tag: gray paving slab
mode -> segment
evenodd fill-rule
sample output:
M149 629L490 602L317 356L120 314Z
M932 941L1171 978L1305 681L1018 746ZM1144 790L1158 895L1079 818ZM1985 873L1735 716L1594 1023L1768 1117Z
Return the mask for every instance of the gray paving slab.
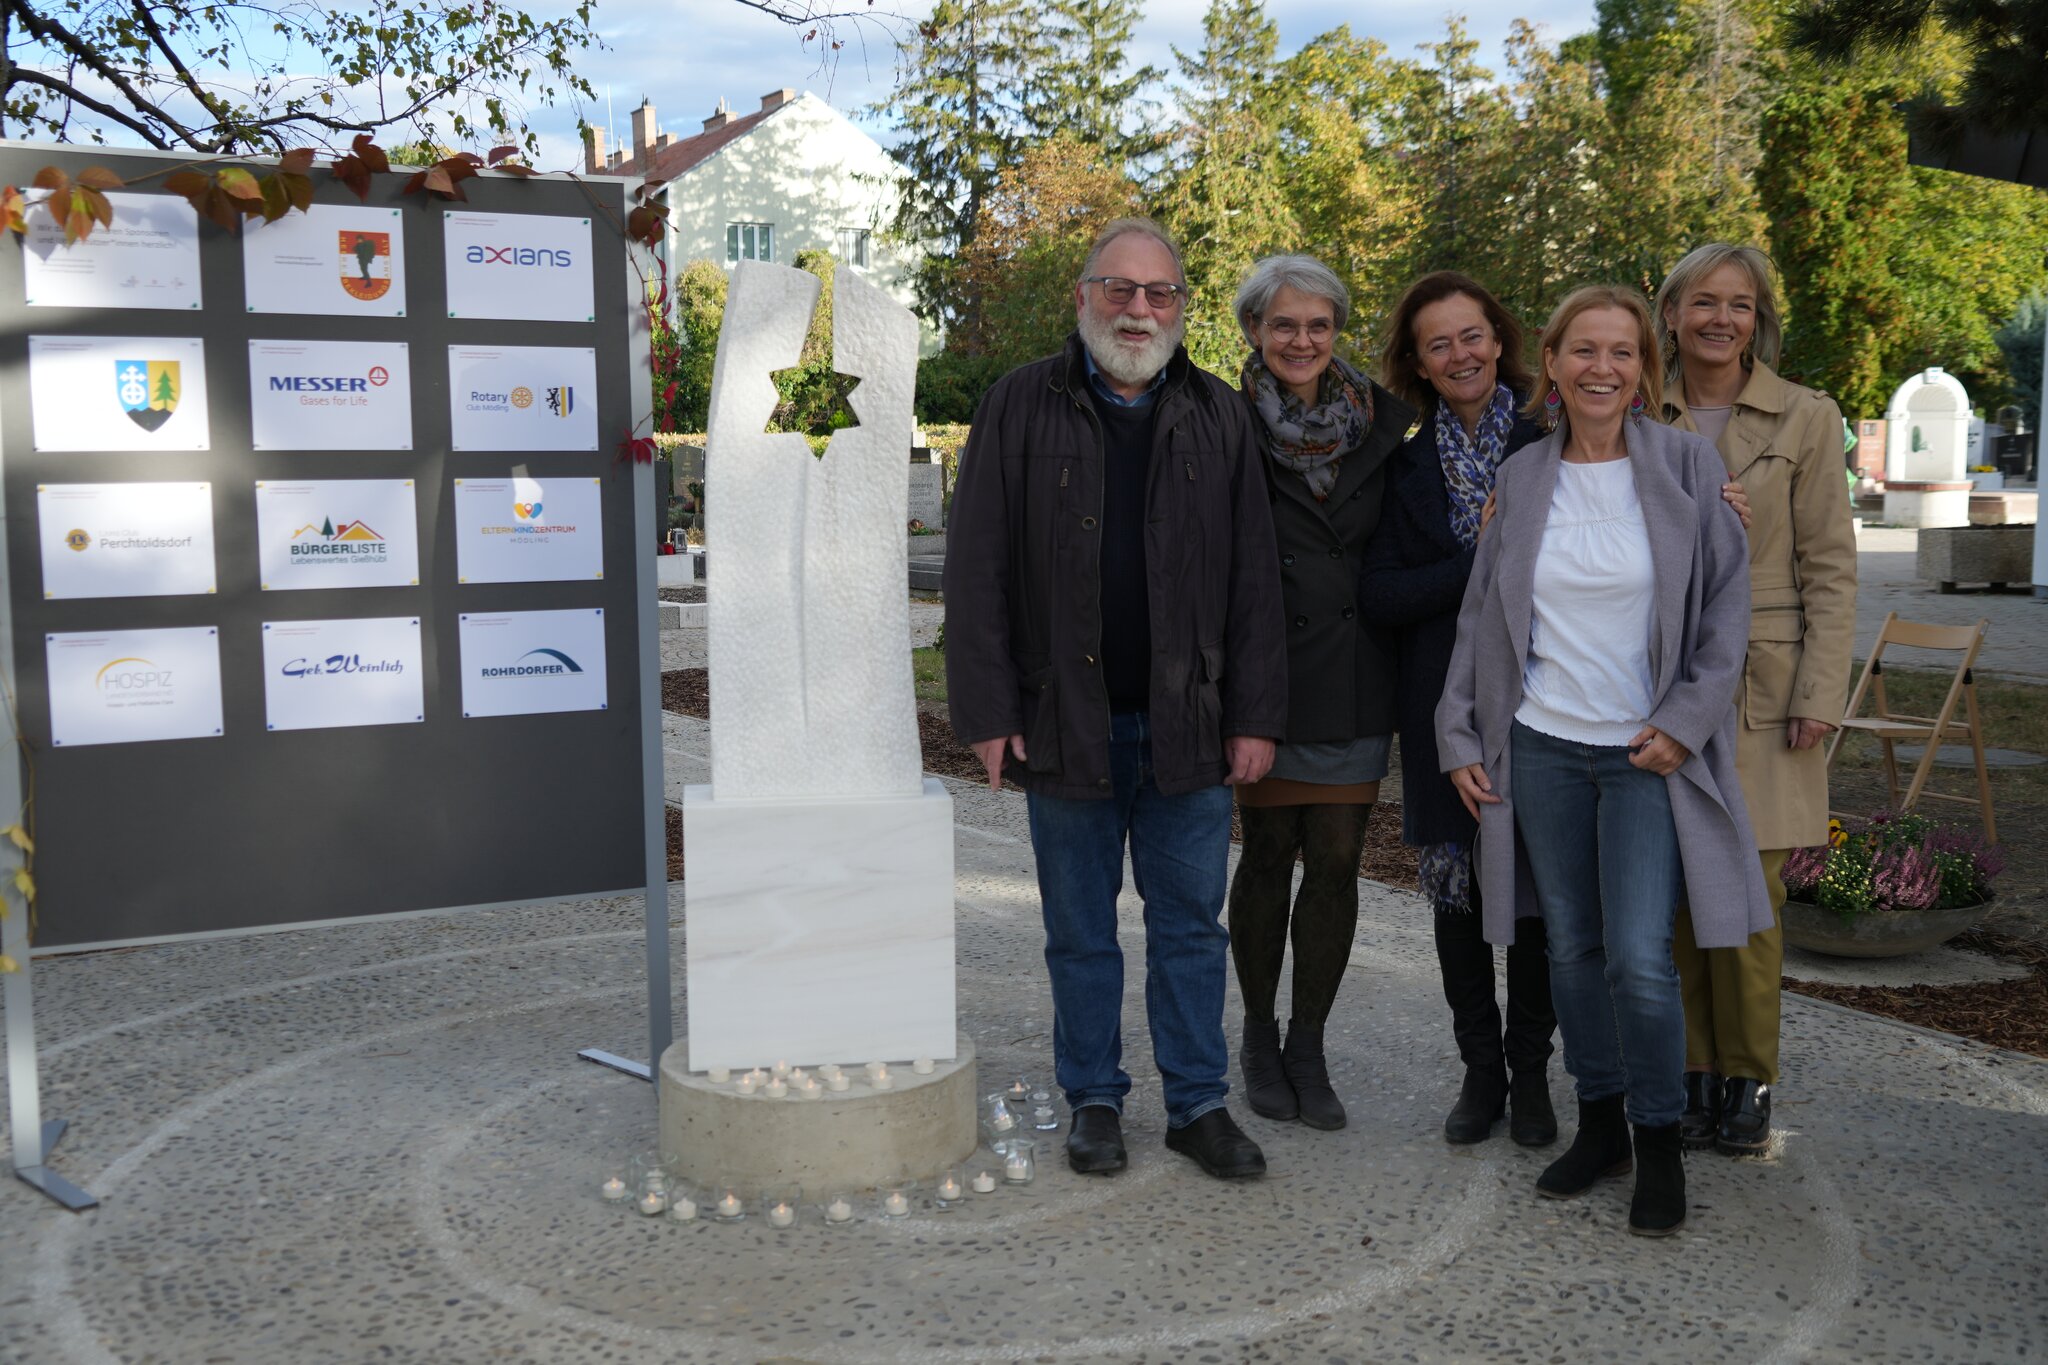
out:
M1426 918L1417 897L1365 883L1359 945L1329 1034L1334 1076L1355 1121L1334 1135L1245 1118L1272 1163L1264 1182L1221 1186L1162 1148L1163 1114L1143 1029L1142 971L1126 973L1126 1056L1137 1079L1127 1118L1134 1166L1116 1179L1074 1177L1049 1142L1039 1182L942 1214L794 1230L645 1221L594 1198L602 1163L650 1144L656 1121L649 1087L574 1058L579 1047L643 1050L640 906L632 898L382 922L50 960L37 965L47 1109L75 1121L55 1165L104 1199L96 1213L66 1215L17 1182L0 1183L0 1362L70 1362L875 1361L2017 1361L2046 1352L2048 1065L1788 997L1779 1141L1764 1159L1689 1158L1690 1224L1675 1240L1652 1244L1626 1235L1626 1181L1560 1205L1532 1194L1545 1154L1494 1141L1453 1150L1438 1135L1458 1074ZM1048 1076L1050 1009L1022 799L956 783L960 1003L988 1079ZM677 716L664 728L673 783L703 779L704 726ZM1118 927L1134 965L1143 942L1139 907L1127 894ZM686 942L681 887L670 902L678 949Z
M1866 657L1887 612L1895 611L1904 619L1940 625L1969 625L1984 617L1991 622L1979 666L1986 673L2035 682L2048 682L2048 600L2037 600L2028 592L1965 591L1942 595L1934 584L1915 578L1918 530L1873 526L1858 534L1857 659ZM1953 657L1888 649L1887 656L1909 665L1953 668Z

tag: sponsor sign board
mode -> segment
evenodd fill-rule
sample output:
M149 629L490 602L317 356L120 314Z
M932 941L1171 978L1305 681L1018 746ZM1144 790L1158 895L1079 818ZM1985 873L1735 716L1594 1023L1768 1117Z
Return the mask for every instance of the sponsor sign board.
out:
M314 204L304 212L291 212L273 222L252 221L243 228L245 305L248 312L384 317L405 317L406 297L403 224L400 210L369 206Z
M201 278L196 210L184 199L171 195L110 192L106 196L114 217L109 225L97 225L88 237L66 246L62 224L52 213L29 214L22 249L25 303L32 307L54 307L197 310L201 305ZM39 202L48 192L31 190L27 197Z
M262 624L267 728L272 731L422 722L424 718L423 659L418 617L272 622Z
M452 346L448 347L451 448L456 451L597 451L595 352L592 348Z
M591 222L587 217L483 213L445 210L443 225L448 317L544 321L589 322L594 319Z
M251 340L249 346L253 448L259 450L410 450L412 405L407 343L401 342Z
M295 482L261 481L255 485L261 587L264 591L410 586L417 585L419 540L412 479Z
M459 619L463 709L466 718L607 709L604 613L599 607L586 609L462 614Z
M47 634L45 639L53 747L76 747L97 744L214 737L223 733L223 711L217 627L197 627Z
M455 479L453 483L458 579L464 583L594 580L603 578L601 479L588 476L531 477L517 476L499 479Z
M35 449L49 452L100 451L207 450L209 434L203 342L199 338L31 336L29 340L30 398Z
M130 483L122 484L46 484L37 486L38 537L45 599L164 596L215 593L216 573L211 485L207 483Z

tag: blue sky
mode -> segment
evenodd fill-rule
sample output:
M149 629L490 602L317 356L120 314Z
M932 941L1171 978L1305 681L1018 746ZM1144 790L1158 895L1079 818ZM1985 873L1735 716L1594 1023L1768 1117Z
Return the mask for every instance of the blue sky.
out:
M679 137L696 133L722 96L740 114L757 108L760 94L784 86L818 93L889 142L889 119L857 112L889 94L893 75L892 30L880 24L841 25L847 45L830 66L801 45L798 32L732 0L599 0L595 24L610 48L587 56L581 69L599 92L598 104L584 115L603 127L607 88L613 99L615 138L630 140L628 115L644 96L653 101L661 127ZM1267 10L1279 24L1283 53L1344 22L1357 33L1379 37L1396 55L1409 55L1441 34L1446 14L1463 13L1489 64L1498 67L1501 44L1517 16L1545 26L1554 40L1592 27L1594 0L1470 0L1454 5L1395 4L1365 7L1326 0L1268 0ZM1206 0L1148 0L1133 54L1135 61L1172 69L1170 45L1198 48ZM534 109L529 121L543 137L542 169L563 169L578 157L574 110ZM878 10L894 3L901 14L926 14L930 0L878 0ZM535 3L533 13L546 14L549 6Z

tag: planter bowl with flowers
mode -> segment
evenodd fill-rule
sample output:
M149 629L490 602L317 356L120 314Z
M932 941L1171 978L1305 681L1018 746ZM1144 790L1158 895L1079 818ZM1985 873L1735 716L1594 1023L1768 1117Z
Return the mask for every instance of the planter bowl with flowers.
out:
M1969 828L1938 822L1924 815L1881 810L1860 829L1850 830L1831 820L1828 846L1792 850L1781 873L1788 897L1783 911L1784 942L1800 948L1843 957L1896 957L1929 950L1977 924L1988 911L1995 897L1992 881L2004 868L2004 854Z

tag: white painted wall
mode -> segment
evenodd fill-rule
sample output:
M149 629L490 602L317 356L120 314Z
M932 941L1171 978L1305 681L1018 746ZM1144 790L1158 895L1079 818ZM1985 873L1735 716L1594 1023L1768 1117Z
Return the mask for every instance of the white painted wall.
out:
M896 211L900 170L878 143L819 97L807 92L768 114L751 132L724 147L671 184L668 196L672 210L669 246L672 273L699 257L726 265L728 223L761 222L774 225L774 263L793 266L798 250L819 249L838 257L840 228L867 228L870 233L870 264L863 277L909 308L915 301L907 278L915 255L885 237ZM921 350L928 355L937 349L939 336L921 323Z

